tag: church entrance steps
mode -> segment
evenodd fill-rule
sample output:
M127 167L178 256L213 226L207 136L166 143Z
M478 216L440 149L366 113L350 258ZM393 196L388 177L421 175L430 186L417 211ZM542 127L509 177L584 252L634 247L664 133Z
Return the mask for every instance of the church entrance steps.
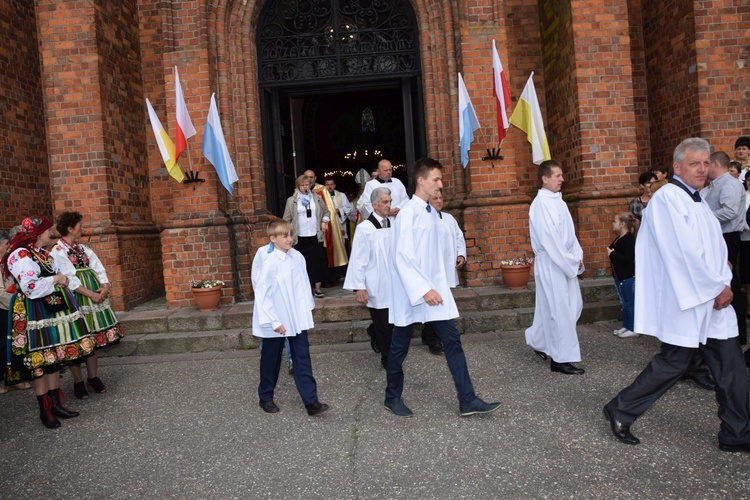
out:
M146 355L235 350L257 347L259 339L252 336L252 301L225 306L216 311L203 313L193 307L169 309L162 303L155 306L149 305L118 315L126 335L120 344L104 350L101 355L110 356ZM460 288L453 291L461 315L456 322L458 330L464 334L521 330L531 325L534 311L534 282L528 290L510 291L503 287ZM339 289L326 289L327 298L317 301L313 312L316 328L310 332L310 343L314 345L370 341L365 330L370 323L368 310L357 303L352 293ZM620 304L611 278L583 280L581 284L584 307L579 324L615 320L620 317ZM415 328L415 336L419 335L420 328Z

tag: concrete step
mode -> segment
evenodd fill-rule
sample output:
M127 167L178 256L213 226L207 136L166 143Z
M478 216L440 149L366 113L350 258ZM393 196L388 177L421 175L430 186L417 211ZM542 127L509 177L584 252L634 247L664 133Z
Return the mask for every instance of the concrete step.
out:
M234 350L258 347L259 339L251 335L253 302L245 302L223 307L216 311L203 313L194 308L169 309L165 307L145 308L117 314L126 334L120 344L101 351L103 356L122 356ZM456 320L457 327L462 334L521 330L531 325L534 311L534 284L530 283L528 290L512 291L502 287L460 288L453 291L461 316ZM370 322L368 309L358 304L352 293L339 290L336 297L316 300L316 307L313 313L316 326L310 333L310 344L325 344L370 341L365 330ZM584 306L579 323L583 324L620 318L620 304L611 278L581 281ZM421 329L416 326L414 335L418 336Z

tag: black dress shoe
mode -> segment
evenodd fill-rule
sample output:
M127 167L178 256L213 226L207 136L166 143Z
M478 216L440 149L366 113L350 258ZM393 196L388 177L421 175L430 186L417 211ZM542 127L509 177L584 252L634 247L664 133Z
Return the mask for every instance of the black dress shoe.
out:
M706 372L701 370L690 374L686 374L684 378L691 380L697 385L702 388L706 390L715 390L716 386L709 376Z
M548 358L547 354L541 351L535 350L532 351L540 358L544 361L546 361Z
M612 433L617 439L626 444L635 445L639 444L640 440L631 433L629 426L623 424L614 418L608 406L604 406L603 411L604 417L609 421Z
M570 363L558 363L551 359L551 371L561 373L568 375L577 375L584 374L586 370L576 367Z
M272 401L259 401L259 406L267 413L276 413L280 411L277 405Z
M719 443L719 447L721 451L730 452L743 452L750 453L750 443L740 444L735 445L725 444Z
M313 416L324 412L330 408L327 404L321 403L318 401L313 402L313 403L306 405L307 412L309 416Z
M439 355L444 352L444 347L440 341L432 343L428 345L428 348L430 353L435 355Z

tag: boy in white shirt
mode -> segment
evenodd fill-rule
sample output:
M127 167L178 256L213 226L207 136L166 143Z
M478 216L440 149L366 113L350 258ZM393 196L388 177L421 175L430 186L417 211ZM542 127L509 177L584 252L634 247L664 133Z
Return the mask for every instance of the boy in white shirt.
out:
M269 223L268 233L272 246L266 246L268 254L259 266L253 266L252 282L256 284L252 331L253 335L264 339L260 362L259 405L266 413L275 413L280 410L273 400L274 391L278 378L285 338L288 339L294 368L294 380L309 416L325 412L330 407L318 401L316 383L312 371L307 330L314 327L312 312L315 303L309 287L304 285L308 280L305 259L293 246L293 227L289 222L279 219Z

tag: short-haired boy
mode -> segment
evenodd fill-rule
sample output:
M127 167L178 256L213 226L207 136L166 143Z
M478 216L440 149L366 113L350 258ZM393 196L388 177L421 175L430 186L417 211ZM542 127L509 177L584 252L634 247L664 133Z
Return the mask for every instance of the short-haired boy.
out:
M275 413L280 410L273 400L274 391L278 378L285 338L288 339L294 368L293 376L298 390L310 416L325 412L330 407L318 401L316 384L312 371L307 330L314 327L312 313L314 302L308 283L305 259L293 246L293 227L289 222L278 219L269 223L268 230L271 246L266 246L268 254L259 266L253 266L252 281L256 284L252 331L254 336L263 338L260 363L259 404L266 413Z

